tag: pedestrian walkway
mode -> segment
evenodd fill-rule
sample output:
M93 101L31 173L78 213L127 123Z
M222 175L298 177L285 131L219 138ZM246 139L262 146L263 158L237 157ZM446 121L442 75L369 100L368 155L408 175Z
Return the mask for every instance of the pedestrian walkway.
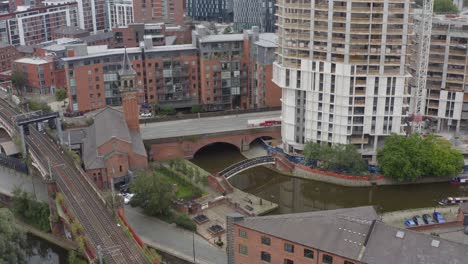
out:
M0 193L2 193L10 196L14 188L18 187L25 191L37 196L37 199L41 201L48 202L47 187L42 181L40 177L36 176L30 176L16 171L11 169L0 166Z
M223 264L227 263L227 257L224 251L212 245L199 235L182 229L156 218L147 216L143 214L140 208L133 208L129 206L125 206L125 213L126 219L145 244L158 250L162 251L179 258L188 261L193 262L193 248L195 248L195 256L197 264Z

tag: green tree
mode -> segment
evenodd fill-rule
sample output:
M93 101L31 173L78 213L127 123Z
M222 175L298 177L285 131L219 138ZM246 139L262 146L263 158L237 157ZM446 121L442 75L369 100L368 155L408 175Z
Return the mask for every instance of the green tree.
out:
M69 251L68 254L67 263L70 264L86 264L87 262L82 259L78 256L77 252L72 250L73 251Z
M18 71L13 71L10 77L12 84L17 92L18 95L22 95L21 91L26 82L24 76L22 72Z
M232 28L228 26L229 27L227 27L224 29L223 34L231 34L232 32Z
M26 235L20 230L15 226L14 217L11 211L5 208L0 208L0 263L27 263L27 259L28 253L26 249L27 245Z
M434 177L453 176L458 174L462 170L464 162L462 154L457 150L452 148L450 143L444 139L438 138L432 135L424 138L418 134L414 134L408 137L393 134L385 140L385 146L379 150L377 157L379 166L383 174L386 176L394 178L399 181L414 181L424 177Z
M67 93L66 89L62 88L60 88L56 90L55 95L57 101L62 101L66 99L67 97Z
M165 216L170 215L170 208L172 201L175 197L172 188L172 186L160 172L155 171L151 174L146 174L142 173L138 175L131 185L131 191L135 194L130 203L133 206L138 206L142 207L145 214L153 216Z
M200 113L205 112L205 111L202 106L198 105L193 105L191 109L191 112L194 113Z
M451 0L435 0L433 9L434 13L458 13L458 10Z
M169 106L166 106L162 107L160 111L162 114L169 115L174 115L176 112L174 108L175 107Z

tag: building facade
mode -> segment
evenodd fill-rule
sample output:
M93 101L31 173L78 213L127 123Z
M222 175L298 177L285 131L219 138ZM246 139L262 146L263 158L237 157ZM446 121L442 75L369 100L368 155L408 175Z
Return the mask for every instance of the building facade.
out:
M234 30L237 32L241 32L245 29L249 29L255 26L259 27L261 32L275 32L275 23L276 19L275 14L275 0L238 0L233 2L233 14Z
M134 22L133 7L133 0L112 0L107 2L107 9L108 25L110 29L126 26Z
M191 45L180 45L153 47L151 41L146 40L144 47L126 48L131 62L136 72L135 86L139 104L146 103L156 103L163 106L168 105L178 108L189 108L198 103L199 79L197 49ZM124 49L108 49L104 47L97 53L88 52L87 47L81 45L69 50L69 56L63 59L65 63L67 84L70 102L70 111L88 111L105 107L106 105L115 106L122 104L122 97L120 92L117 73L120 68Z
M282 88L282 134L284 147L288 152L301 151L305 143L309 141L336 144L356 144L364 156L375 157L377 147L383 142L383 138L391 133L403 134L404 120L408 114L410 93L407 83L410 75L407 71L408 60L407 55L408 37L411 32L412 18L411 2L406 0L398 1L369 2L355 1L312 1L308 0L294 1L285 0L277 2L278 28L278 58L274 65L273 74L274 82Z
M77 3L66 3L58 5L36 8L18 12L0 15L0 42L17 46L20 45L30 45L42 43L53 39L53 31L64 26L77 26L79 21Z
M173 23L179 25L184 25L184 0L133 0L134 19L135 23L141 23L150 22L148 23L160 22Z
M468 65L466 60L468 47L468 19L460 17L450 17L441 15L433 17L432 26L432 33L427 75L426 90L423 94L425 98L422 107L425 111L424 114L429 129L435 132L446 131L459 132L461 128L468 129L468 125L464 125L468 120L468 92L465 87L465 83L468 82ZM414 41L411 49L413 54L411 64L412 76L416 76L418 42L419 36L418 31L415 31ZM416 81L414 77L410 84L414 86ZM417 16L414 18L418 21L420 18Z
M233 0L186 0L186 10L187 16L197 21L206 21L229 22L233 22Z
M8 71L12 69L12 62L21 56L14 46L0 43L0 72L3 72Z

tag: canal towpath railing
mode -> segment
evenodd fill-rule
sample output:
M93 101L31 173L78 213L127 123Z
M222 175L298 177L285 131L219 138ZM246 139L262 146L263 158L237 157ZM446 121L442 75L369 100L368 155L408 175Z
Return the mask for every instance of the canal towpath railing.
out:
M232 177L241 172L254 167L269 164L275 164L276 159L272 156L263 156L254 158L251 159L247 159L234 164L219 172L218 175L227 179L231 178Z

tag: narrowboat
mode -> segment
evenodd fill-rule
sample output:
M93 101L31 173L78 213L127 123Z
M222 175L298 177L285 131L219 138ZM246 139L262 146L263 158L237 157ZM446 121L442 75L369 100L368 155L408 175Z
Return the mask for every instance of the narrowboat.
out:
M459 204L464 202L468 202L468 197L449 197L445 199L441 199L443 200L439 201L439 204L443 206L450 205L454 205Z
M450 183L454 185L457 185L464 184L468 183L468 176L457 176L459 177L455 177L450 180Z

